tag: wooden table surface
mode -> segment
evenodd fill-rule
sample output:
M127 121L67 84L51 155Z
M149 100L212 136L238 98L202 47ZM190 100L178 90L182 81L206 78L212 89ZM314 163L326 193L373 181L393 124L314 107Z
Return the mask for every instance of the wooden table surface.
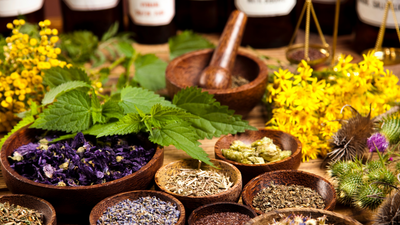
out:
M372 216L373 214L367 210L360 210L337 204L336 209L333 211L352 217L360 222L364 224L371 224ZM168 44L154 45L142 45L134 43L134 46L137 51L143 54L150 53L154 53L161 58L168 61ZM267 113L265 113L264 106L261 104L255 107L245 119L249 121L250 125L260 128L265 127ZM265 62L268 64L276 64L278 60L287 65L288 63L285 57L285 53L286 47L271 49L255 50L259 53L270 57L271 59ZM355 61L359 61L363 58L358 54L351 50L352 41L352 35L347 36L343 36L338 39L338 44L336 52L339 53L349 54L353 55ZM324 177L328 179L326 172L318 167L323 159L315 159L308 162L302 162L299 168L299 170L310 172ZM165 147L165 153L164 164L180 159L189 157L184 151L178 150L171 146ZM214 138L213 139L199 141L202 143L201 147L207 152L210 158L214 158L214 144L219 138ZM6 194L10 193L1 177L0 178L0 195ZM203 35L210 39L213 43L217 44L219 35L215 34L207 35ZM393 70L394 74L400 74L400 66L395 65L386 68ZM300 32L296 41L297 42L303 42L304 38L304 33ZM317 40L319 35L311 35L311 40ZM327 36L326 39L328 43L332 43L332 37ZM62 221L58 221L58 224L67 225ZM254 53L254 51L246 49L249 51Z

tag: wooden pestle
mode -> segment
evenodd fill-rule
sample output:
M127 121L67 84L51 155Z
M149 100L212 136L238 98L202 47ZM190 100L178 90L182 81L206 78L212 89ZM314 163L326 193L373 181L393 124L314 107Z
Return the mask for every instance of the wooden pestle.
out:
M240 43L242 39L243 34L246 22L247 22L247 17L242 11L234 10L231 14L220 38L219 43L213 54L209 66L204 69L200 75L199 86L204 88L213 89L223 89L230 88L232 80L231 72L233 69L235 60Z

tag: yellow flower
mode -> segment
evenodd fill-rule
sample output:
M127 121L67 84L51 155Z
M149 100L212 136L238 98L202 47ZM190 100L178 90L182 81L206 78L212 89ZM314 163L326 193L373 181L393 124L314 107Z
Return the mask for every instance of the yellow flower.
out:
M41 76L37 75L32 78L32 83L37 85L42 83L43 80Z
M7 23L7 28L9 29L13 29L14 27L12 23Z

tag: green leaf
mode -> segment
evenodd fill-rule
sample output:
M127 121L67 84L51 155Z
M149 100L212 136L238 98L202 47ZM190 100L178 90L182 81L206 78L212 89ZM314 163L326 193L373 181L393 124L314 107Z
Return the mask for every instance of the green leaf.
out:
M132 58L135 54L135 50L132 45L131 43L127 42L119 42L118 44L118 48L120 52L126 56L128 58Z
M113 23L109 28L102 36L101 41L103 42L107 40L108 40L116 35L118 31L119 25L118 21L114 23Z
M184 31L178 35L170 38L168 42L169 43L170 57L171 60L178 56L179 56L185 53L201 49L212 48L216 47L215 46L205 38L189 30L185 30L187 31Z
M88 88L92 88L92 86L82 81L69 81L67 82L62 84L58 86L53 88L48 92L47 92L42 101L42 105L46 105L53 102L58 96L74 89L84 87Z
M90 60L98 46L99 42L97 37L92 32L88 31L75 31L70 33L64 33L60 35L60 48L62 52L61 56L69 62L78 65L82 65Z
M152 91L155 91L166 88L165 75L165 71L168 64L153 54L147 54L145 55L139 55L135 62L135 75L133 79L139 83L143 87Z
M186 112L185 110L174 107L165 107L159 104L157 104L152 107L150 114L151 116L149 119L149 123L150 121L153 126L154 127L159 128L163 126L163 125L171 122L174 121L182 120L190 118L198 118L198 117L192 114Z
M82 81L90 85L92 83L87 75L87 74L83 69L75 67L68 68L66 67L63 68L59 67L52 67L52 68L45 70L44 71L45 75L44 76L44 82L52 88L54 88L69 81Z
M132 87L125 87L121 92L121 100L118 104L125 110L125 114L132 113L138 113L136 107L145 113L145 114L149 113L152 106L156 104L160 104L164 106L175 107L171 103L153 92L142 88Z
M96 49L93 54L92 54L90 58L93 62L92 66L93 68L103 65L107 60L106 56L105 55L101 50L97 49Z
M135 114L131 113L123 117L120 121L112 123L107 125L107 129L103 129L103 131L98 134L97 137L107 136L112 135L123 135L133 133L138 133L140 130L144 128L144 123L143 125L142 119L139 114Z
M213 137L217 137L228 134L235 134L238 132L243 132L246 130L257 130L256 128L249 125L248 121L242 120L240 115L234 115L234 110L229 110L227 106L222 106L207 92L202 92L201 89L193 87L190 87L183 89L174 96L173 102L176 106L185 110L195 115L199 116L199 118L189 119L198 135L201 139L205 138L210 139Z
M120 119L124 116L123 111L124 111L122 107L118 104L118 102L112 99L110 99L107 101L101 106L102 110L102 114L106 119L107 121L112 118L115 118Z
M188 122L178 122L176 123L171 123L160 129L154 129L153 134L149 136L149 140L153 142L162 146L166 146L173 145L178 149L185 151L190 157L200 160L206 164L213 165L210 161L206 152L198 146L201 144L198 140L198 137Z
M102 114L102 109L99 98L98 99L97 95L96 95L94 90L92 90L91 103L91 110L92 114L93 124L100 123L105 123L106 121L105 115L104 117Z
M34 117L31 115L26 117L25 117L16 124L11 131L6 134L0 141L0 151L4 143L7 139L7 138L20 129L25 126L35 121Z
M73 90L62 95L51 105L40 114L38 119L34 123L31 127L35 128L39 128L49 130L55 130L69 132L77 132L81 131L86 130L92 125L91 110L91 100L88 94L84 92L76 90Z
M116 85L118 89L121 89L125 87L127 83L127 79L126 78L125 73L121 73L118 79L117 84L118 85Z

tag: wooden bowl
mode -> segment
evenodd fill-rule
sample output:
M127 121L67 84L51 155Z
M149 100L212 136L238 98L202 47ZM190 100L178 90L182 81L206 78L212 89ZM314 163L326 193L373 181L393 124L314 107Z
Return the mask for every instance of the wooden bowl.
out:
M234 135L230 134L219 138L214 147L215 153L215 158L228 162L232 164L238 168L242 172L243 186L247 184L250 180L257 176L266 172L274 171L279 170L290 170L297 169L301 162L302 152L302 145L298 139L292 135L283 131L267 129L260 129L257 131L252 131L248 130L243 133L239 133ZM245 164L233 161L228 159L224 157L221 150L224 149L228 149L233 141L239 140L246 144L250 144L257 140L264 138L262 137L267 137L272 139L275 144L279 146L283 150L292 150L292 155L282 160L274 162L263 164Z
M237 54L233 71L231 71L232 76L240 76L250 81L249 83L236 88L220 89L204 89L202 90L214 95L215 99L221 103L221 105L225 105L234 110L236 114L242 115L244 117L260 102L264 94L268 79L267 68L264 62L259 59L255 56L239 50ZM171 98L179 91L185 87L194 86L198 86L201 72L209 65L214 49L205 49L184 54L172 60L167 67L166 72L166 87Z
M315 219L322 216L326 215L328 224L343 225L361 225L361 223L347 216L341 214L326 210L319 209L303 208L288 208L286 209L281 209L269 212L258 216L249 221L244 225L261 225L268 224L272 223L274 219L278 221L282 216L299 215L310 216Z
M44 220L44 225L57 225L56 212L53 206L47 201L43 199L35 197L30 195L18 194L6 194L8 195L4 195L0 196L0 201L1 203L5 203L7 202L11 205L17 206L17 205L31 209L35 210L38 212L43 214Z
M185 209L182 203L176 198L170 195L160 191L150 190L135 190L137 191L124 192L107 198L98 203L92 210L90 214L90 225L97 225L97 221L103 214L108 208L122 201L127 199L132 200L136 200L141 197L148 197L148 196L152 197L154 196L166 202L170 202L176 205L178 210L180 211L180 215L179 219L175 225L185 225ZM137 212L132 212L135 213Z
M257 217L257 213L256 213L249 207L242 204L230 202L215 202L217 203L213 203L202 206L194 210L190 215L188 221L188 225L192 225L196 223L196 222L209 215L216 213L232 212L236 212L242 214L247 215L251 218Z
M249 182L245 186L242 193L242 199L243 203L251 208L259 214L263 214L264 212L255 209L252 203L253 199L260 191L269 186L273 181L275 185L300 185L311 188L321 195L324 200L325 204L325 210L333 211L335 207L336 203L336 194L334 186L330 182L324 178L320 176L310 173L302 171L294 170L282 170L278 171L268 172L254 178Z
M181 160L175 161L161 167L155 174L155 180L156 188L165 192L175 197L181 201L185 207L187 215L189 214L195 209L199 207L210 203L221 202L238 202L242 189L242 180L240 172L237 168L230 164L226 162L219 160L211 159L211 162L217 167L221 169L217 171L219 171L228 175L232 183L234 183L232 187L226 191L214 195L202 196L185 196L174 193L166 189L165 185L169 177L173 176L178 173L181 168L197 168L198 164L198 160L194 159L185 159ZM204 163L201 164L201 169L204 170L212 169L216 170L218 169L214 168Z
M15 194L27 194L42 198L50 202L56 210L58 218L72 223L79 221L88 221L91 209L99 202L107 197L123 192L135 190L146 189L150 187L153 183L154 174L163 165L164 152L163 148L158 147L152 159L138 171L132 174L116 180L90 186L64 187L38 183L23 177L11 168L9 163L8 158L16 148L29 143L35 140L35 136L43 130L32 129L26 126L9 137L5 142L0 153L0 161L2 173L7 186L10 191ZM143 137L143 148L157 147Z

